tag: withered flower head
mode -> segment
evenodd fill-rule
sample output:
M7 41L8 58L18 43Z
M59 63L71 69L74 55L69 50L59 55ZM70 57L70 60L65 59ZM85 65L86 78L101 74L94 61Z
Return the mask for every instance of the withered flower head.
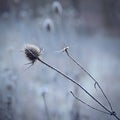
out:
M24 49L24 52L26 56L31 63L31 64L35 64L33 63L39 58L41 51L41 49L36 46L31 44L27 44Z
M53 12L60 15L62 14L62 6L60 2L58 1L54 1L52 5Z
M48 18L44 20L43 27L49 32L53 31L54 29L54 25L52 19Z

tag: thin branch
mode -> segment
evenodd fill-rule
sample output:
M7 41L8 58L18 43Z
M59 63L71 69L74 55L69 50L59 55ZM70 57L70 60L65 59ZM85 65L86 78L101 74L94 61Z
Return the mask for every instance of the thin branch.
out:
M93 96L84 88L78 83L74 80L63 73L50 65L45 62L39 58L38 57L38 61L39 61L48 67L52 69L60 74L64 77L68 79L70 81L78 86L87 94L96 102L105 110L110 113L112 112L108 109L99 101Z
M114 111L113 114L110 115L113 115L116 119L120 120L120 119L116 114Z
M109 100L105 94L103 90L97 81L88 71L83 68L85 67L83 67L70 55L68 51L68 47L67 46L65 50L65 47L64 50L69 58L83 70L91 79L95 82L94 87L97 85L101 91L103 95L106 99L110 107L111 111L113 111L112 105L111 104Z
M76 96L74 94L71 90L70 92L74 98L82 103L95 110L102 113L106 114L110 114L110 113L103 111L99 109L95 108L90 105L86 103Z

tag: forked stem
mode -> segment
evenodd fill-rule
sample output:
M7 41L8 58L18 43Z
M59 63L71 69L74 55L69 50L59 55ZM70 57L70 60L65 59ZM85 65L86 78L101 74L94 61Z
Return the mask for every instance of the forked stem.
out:
M109 100L105 94L103 90L97 81L88 71L84 69L85 68L81 66L73 57L69 54L68 49L66 49L64 50L69 58L78 66L92 79L95 83L94 86L97 85L101 91L103 95L106 99L108 103L111 110L112 112L113 110L112 106Z
M70 81L78 86L89 96L97 103L107 112L112 116L113 116L118 120L120 120L120 119L116 114L115 112L111 111L107 108L99 101L87 91L87 90L74 80L60 71L57 69L53 67L39 58L37 58L39 62L43 63L45 65L58 73Z
M109 114L109 113L96 108L88 104L76 96L74 94L71 90L70 92L75 99L84 104L88 106L88 107L93 109L97 111L105 114Z
M111 110L110 110L105 106L98 100L92 95L83 87L77 82L73 79L68 76L59 70L54 67L53 67L39 58L40 54L40 51L38 47L37 49L37 47L33 45L30 45L26 47L25 50L25 54L28 59L33 63L37 60L45 65L58 73L62 76L66 78L66 79L70 81L74 84L75 84L79 87L90 97L103 108L106 112L107 113L109 113L109 115L113 116L118 120L120 120L120 119L117 115L112 109L112 107L108 99L101 88L98 83L85 69L81 66L70 56L73 61L81 67L81 69L85 71L95 82L101 90L103 94L106 98L107 99L109 104L110 104L111 108ZM69 57L69 53L68 53L67 49L64 49L64 51L67 51L67 52L66 52ZM90 107L91 106L85 103L86 102L81 101L82 102ZM91 108L95 109L92 107L91 107Z

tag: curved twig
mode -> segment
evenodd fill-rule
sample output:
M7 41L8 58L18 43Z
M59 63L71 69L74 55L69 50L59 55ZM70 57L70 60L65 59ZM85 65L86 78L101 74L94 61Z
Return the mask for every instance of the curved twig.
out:
M57 69L48 64L39 58L37 58L39 62L43 63L45 65L58 73L70 81L78 86L89 96L97 103L107 112L109 113L109 115L113 116L118 120L120 120L120 119L114 111L111 111L107 108L99 101L87 91L87 90L74 80L60 71Z
M62 75L62 76L66 78L70 81L78 86L87 94L96 102L105 110L110 113L112 112L108 109L99 101L93 96L84 88L78 83L74 80L60 71L48 64L39 58L38 57L38 61L39 61L48 67L52 69Z
M106 114L110 114L110 113L103 111L94 107L93 107L90 105L86 103L76 96L74 94L71 90L70 92L74 98L82 103L95 110L102 113Z
M88 71L83 68L85 67L83 67L70 55L68 51L68 47L65 48L67 49L64 49L65 52L70 59L76 64L86 73L87 73L88 76L95 82L94 86L96 89L96 84L98 86L101 91L103 95L106 99L110 107L111 111L113 111L112 105L111 104L109 100L105 94L103 90L97 81Z

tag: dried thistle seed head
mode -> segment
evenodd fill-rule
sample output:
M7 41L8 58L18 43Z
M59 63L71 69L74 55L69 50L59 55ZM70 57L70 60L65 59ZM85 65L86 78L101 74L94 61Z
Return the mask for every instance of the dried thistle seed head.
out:
M32 64L39 58L41 51L41 49L34 45L28 44L27 44L24 49L24 52L29 61L31 61L31 65Z
M48 88L43 86L43 87L40 88L39 91L42 96L46 96L44 95L47 94L49 90L48 89Z
M61 15L62 13L62 6L59 1L54 1L52 5L53 12L56 14L57 14Z
M54 30L54 25L52 19L48 18L46 20L45 18L43 25L44 29L45 29L49 32Z

